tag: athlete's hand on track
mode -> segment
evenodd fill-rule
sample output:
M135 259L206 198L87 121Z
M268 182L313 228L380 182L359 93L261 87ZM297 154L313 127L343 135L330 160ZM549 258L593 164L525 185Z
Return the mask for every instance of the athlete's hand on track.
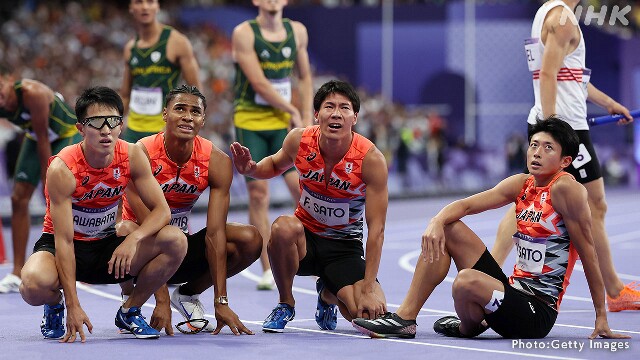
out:
M212 334L215 335L219 334L226 324L230 328L234 335L239 335L243 334L254 335L254 333L245 326L241 321L235 312L227 305L219 304L221 305L215 305L215 315L217 323L216 328Z
M84 311L80 306L73 307L67 308L66 331L64 338L60 340L60 342L71 343L75 342L78 332L80 335L81 343L85 343L86 339L83 329L83 325L86 325L89 333L93 333L92 332L93 327L88 317Z
M170 306L167 302L162 304L156 304L153 312L151 317L150 326L159 331L160 331L164 328L166 334L170 336L174 335L172 324L172 315Z
M589 337L589 339L594 339L597 337L608 339L625 339L632 338L628 335L620 334L612 332L608 324L606 317L602 318L597 318L595 324L595 328L593 332Z

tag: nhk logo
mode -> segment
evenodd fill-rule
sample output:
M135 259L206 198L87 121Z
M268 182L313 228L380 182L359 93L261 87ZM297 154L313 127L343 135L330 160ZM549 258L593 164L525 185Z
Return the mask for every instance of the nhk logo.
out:
M610 10L606 4L597 9L592 5L586 6L578 5L575 10L575 18L568 15L568 12L563 12L560 20L560 24L563 25L568 21L572 22L575 25L579 25L576 19L580 18L584 12L584 24L588 26L595 20L597 25L600 26L604 25L608 16L608 24L614 26L618 22L624 26L629 26L629 20L625 17L631 12L632 8L629 4L621 8L617 5L612 6Z

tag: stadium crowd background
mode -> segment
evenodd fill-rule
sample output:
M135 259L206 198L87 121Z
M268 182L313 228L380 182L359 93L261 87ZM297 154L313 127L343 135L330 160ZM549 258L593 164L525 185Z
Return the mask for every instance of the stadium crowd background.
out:
M3 1L0 7L0 63L19 77L39 80L62 94L71 105L84 88L98 84L120 89L123 69L122 47L135 33L127 8L129 0L111 1L29 1ZM519 171L526 141L522 135L514 134L499 154L468 146L464 141L447 135L447 119L433 110L391 102L378 94L369 94L361 88L362 105L361 118L357 130L374 141L387 157L391 168L390 189L391 194L439 193L454 191L470 191L491 185L506 173ZM196 26L177 22L178 8L185 6L218 6L229 5L252 6L250 1L195 0L181 1L161 0L160 22L172 25L185 33L191 41L201 70L200 76L208 102L206 130L201 133L225 150L233 137L232 114L232 85L234 73L229 36L214 25ZM9 181L3 181L12 174L11 165L21 135L5 122L0 123L0 153L5 155L5 165L1 171L0 198L8 196L10 189ZM596 7L604 5L632 6L629 26L604 26L604 30L622 37L638 36L640 25L640 1L591 1L587 3ZM626 161L633 161L604 150L602 159L608 184L627 183L630 175ZM290 6L380 6L381 0L289 0ZM477 3L505 4L510 3L540 3L532 0L484 0ZM336 75L329 73L314 73L314 82L317 86ZM244 188L238 176L234 182L235 196L243 197ZM396 4L427 2L444 6L446 0L430 0L422 1L400 0Z

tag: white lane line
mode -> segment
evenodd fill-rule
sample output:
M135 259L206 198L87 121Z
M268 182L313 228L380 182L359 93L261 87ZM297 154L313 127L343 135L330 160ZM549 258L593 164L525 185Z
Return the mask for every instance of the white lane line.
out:
M538 358L551 359L582 359L580 358L573 358L556 356L525 353L521 353L512 351L494 350L482 348L459 346L439 344L400 339L379 339L371 340L368 341L384 341L422 346L444 348L469 351L489 353ZM288 326L287 330L294 330L312 333L319 333L337 336L357 338L365 339L369 339L368 336L353 334L342 333L334 331L328 331L302 328ZM119 297L77 282L77 288L95 295L120 302L121 298ZM241 320L242 322L257 325L261 325L263 321L257 321ZM145 303L144 306L153 308L156 305L149 303ZM214 315L206 314L207 317L214 318Z
M415 267L412 261L420 256L421 250L416 250L407 253L400 257L398 264L400 267L408 272L412 273L415 271ZM591 297L583 297L568 295L564 295L562 299L567 299L577 301L593 303ZM623 279L636 281L640 281L640 277L632 275L627 274L617 273L620 278ZM582 265L575 264L574 269L584 272ZM454 278L452 277L445 277L444 281L449 282L453 282Z
M420 311L443 315L456 315L455 311L437 310L438 309L421 308ZM246 269L240 273L243 276L257 282L262 278L256 275ZM593 330L593 327L585 326L564 324L556 323L554 326L583 329L588 330ZM317 292L299 287L294 287L292 291L317 296ZM578 297L565 295L562 299L568 299L592 303L591 298ZM619 329L610 329L615 332L634 334L640 334L640 331L625 330ZM412 272L414 268L406 261L402 262L405 264L405 269ZM406 255L409 260L409 255L414 254L411 256L415 257L419 255L420 249ZM387 303L388 307L398 308L400 304ZM573 312L583 311L584 312L594 312L594 310L574 310ZM454 278L448 277L444 281L452 282ZM562 312L569 312L570 310Z
M640 276L631 275L629 274L617 273L618 277L621 279L629 280L634 281L640 281ZM583 266L577 263L574 265L574 269L579 271L584 272Z

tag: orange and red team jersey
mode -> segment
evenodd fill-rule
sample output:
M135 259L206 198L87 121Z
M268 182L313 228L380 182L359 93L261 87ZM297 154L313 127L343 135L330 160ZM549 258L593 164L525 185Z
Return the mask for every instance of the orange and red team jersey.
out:
M319 144L320 132L319 126L310 126L304 130L295 162L299 177L301 196L294 215L300 219L306 229L321 237L336 239L362 240L363 234L363 216L365 208L365 200L366 186L362 178L362 165L364 157L374 144L358 133L353 133L353 138L350 148L340 162L335 165L327 183L325 177L325 164L320 152Z
M517 252L517 259L513 274L509 279L513 287L527 293L540 296L552 302L549 305L558 310L563 296L569 283L569 279L578 256L577 252L572 244L562 216L554 210L550 190L553 184L562 176L573 176L565 172L559 172L545 187L536 187L533 175L527 179L516 201L516 208L517 230L513 237Z
M74 228L74 240L89 241L98 240L114 234L115 230L116 216L118 202L124 193L124 189L130 180L130 166L128 148L129 144L122 140L118 140L115 147L113 160L108 167L97 169L90 166L84 156L80 143L66 147L56 155L50 158L49 163L56 157L60 158L74 175L76 183L76 188L72 195L72 212ZM54 226L50 213L50 202L48 190L45 185L46 211L43 232L54 234Z
M188 221L191 210L201 194L209 185L209 163L213 146L210 141L199 136L195 137L191 157L187 163L180 167L167 156L164 145L164 131L139 140L146 149L149 156L152 171L154 176L160 185L171 211L171 220L170 224L179 227L185 232L189 231ZM123 220L137 221L125 194L123 202Z

